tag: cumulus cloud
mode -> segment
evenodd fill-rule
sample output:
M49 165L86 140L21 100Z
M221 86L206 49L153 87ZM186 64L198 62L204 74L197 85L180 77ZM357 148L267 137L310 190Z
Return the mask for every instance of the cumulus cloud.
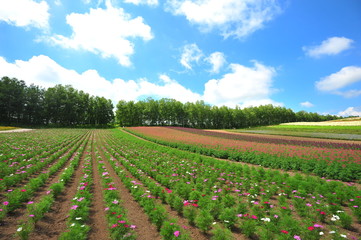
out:
M254 67L248 67L238 64L230 64L231 71L233 72L225 74L221 79L213 79L208 81L205 85L204 96L204 100L209 103L216 105L224 105L232 107L239 105L242 107L263 105L266 104L283 105L270 99L270 95L275 91L272 87L273 78L276 72L273 67L266 66L253 60Z
M131 3L137 5L142 5L157 6L158 4L158 0L124 0L125 3Z
M324 55L336 55L350 48L354 40L343 37L331 37L321 42L323 43L320 44L320 45L308 47L304 45L303 49L308 56L316 58L320 57Z
M48 11L49 10L49 6L46 1L37 2L30 0L0 0L0 21L4 21L9 24L19 27L33 27L42 29L47 30L49 26L48 23L49 17L50 15Z
M339 91L339 89L341 89L354 83L361 81L361 67L355 66L348 66L343 68L338 72L334 73L321 79L320 81L316 82L316 88L321 91L328 92L335 94L341 95L345 97L353 97L357 96L361 94L361 90L357 90Z
M245 37L262 28L263 28L264 24L272 19L281 12L281 8L276 0L245 0L247 1L231 0L224 1L216 0L167 0L165 9L175 15L184 15L190 23L198 25L202 31L210 31L217 28L225 38L232 36L239 38Z
M27 61L17 60L13 63L9 63L2 57L0 57L0 76L5 76L14 77L25 81L28 85L33 84L47 88L55 86L56 84L71 85L75 88L96 96L103 96L112 100L115 105L120 100L136 100L143 96L156 96L160 98L173 98L183 102L200 100L201 96L195 93L181 85L176 81L163 74L159 76L162 84L156 84L151 82L146 79L132 80L125 80L117 78L110 81L99 75L97 71L91 69L81 73L63 67L47 56L42 55L33 57Z
M143 22L143 18L139 17L133 18L121 8L116 8L111 5L110 1L106 1L106 9L99 8L95 9L90 9L90 12L82 14L76 13L72 13L66 17L67 24L69 24L73 31L72 35L68 37L61 35L54 35L49 39L44 37L44 40L61 46L65 48L69 48L79 50L85 50L100 55L104 58L113 58L117 59L119 64L125 66L131 66L130 56L134 54L134 43L128 39L140 38L146 41L152 39L151 27L147 25Z
M223 67L226 62L226 60L224 54L220 52L213 52L207 59L206 57L206 61L210 63L212 65L212 69L209 71L212 73L219 73L220 69Z
M345 110L338 113L339 116L345 116L343 117L352 116L357 116L361 117L361 106L359 107L349 107Z
M183 49L181 57L180 62L186 69L191 70L192 70L192 64L194 63L198 63L201 59L203 57L203 53L196 44L192 43L194 44L188 44L183 47Z
M301 102L300 104L302 107L306 107L309 108L314 106L315 105L308 101L305 102Z

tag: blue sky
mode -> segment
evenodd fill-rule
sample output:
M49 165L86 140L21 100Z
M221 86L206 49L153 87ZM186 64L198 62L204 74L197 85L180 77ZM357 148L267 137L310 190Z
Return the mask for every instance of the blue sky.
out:
M56 84L69 84L79 90L112 99L115 105L119 100L141 100L148 97L159 98L173 98L183 102L204 100L207 104L245 107L266 104L280 105L297 111L304 110L322 114L361 115L361 1L355 0L147 0L0 0L0 75L21 79L28 83L50 88Z

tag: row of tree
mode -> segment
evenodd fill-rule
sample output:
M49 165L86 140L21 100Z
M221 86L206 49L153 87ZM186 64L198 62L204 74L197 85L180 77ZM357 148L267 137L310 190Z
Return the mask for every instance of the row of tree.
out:
M238 107L234 108L213 106L206 104L202 101L183 103L173 99L164 98L159 100L149 98L142 101L119 101L116 107L116 122L122 126L178 126L198 128L212 128L216 129L231 128L242 128L254 126L272 125L286 122L305 121L323 121L335 119L338 116L324 115L302 111L296 113L284 107L276 107L272 105L267 105L242 109ZM15 78L3 77L0 81L0 123L5 124L46 125L68 126L91 125L104 125L114 122L113 104L110 100L103 97L91 96L68 85L59 85L46 89L33 85L27 86L24 81Z
M310 113L302 111L296 113L291 110L284 107L276 107L272 105L266 105L255 107L250 107L242 109L238 107L234 108L230 108L225 106L219 107L206 104L202 101L182 103L176 100L165 98L158 100L149 98L145 100L136 102L132 101L119 101L116 107L116 121L122 126L179 126L197 128L210 128L217 129L242 128L256 126L272 125L286 122L305 121L321 121L332 120L338 118L337 116L327 115L326 116L315 113Z
M102 97L95 97L81 91L79 91L68 85L64 86L60 85L46 89L33 85L27 86L24 81L15 78L3 77L0 81L0 123L5 124L46 125L72 126L79 125L104 125L113 122L114 118L113 105L111 101Z

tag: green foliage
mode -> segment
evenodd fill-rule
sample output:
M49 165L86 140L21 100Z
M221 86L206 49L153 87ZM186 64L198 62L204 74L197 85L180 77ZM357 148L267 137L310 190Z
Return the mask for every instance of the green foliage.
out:
M27 86L24 81L14 78L2 77L0 80L0 119L1 123L14 124L39 125L72 126L81 125L105 125L113 122L114 116L113 109L113 105L111 101L102 97L94 97L82 91L79 91L68 85L57 85L51 88L45 89L33 85Z

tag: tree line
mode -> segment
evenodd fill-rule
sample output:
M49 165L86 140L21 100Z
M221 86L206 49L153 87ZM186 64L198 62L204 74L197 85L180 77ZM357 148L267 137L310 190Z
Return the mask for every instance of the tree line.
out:
M182 103L174 99L163 98L159 100L155 100L151 98L144 99L146 100L136 102L132 101L119 101L116 107L116 121L122 126L178 126L196 128L221 129L242 128L258 126L273 125L281 123L301 121L308 122L312 122L332 120L339 117L331 115L321 115L317 113L312 113L304 111L294 112L290 109L283 107L274 106L270 104L256 107L240 108L231 108L224 106L219 107L209 105L202 101Z
M82 126L97 125L113 124L115 116L115 122L121 126L179 126L195 128L201 128L224 129L271 125L288 122L303 121L323 121L337 119L337 116L316 114L303 111L294 113L291 109L271 105L243 108L235 108L212 106L202 101L182 103L174 99L165 98L158 100L150 98L140 101L118 101L114 117L114 108L112 101L103 97L91 96L87 93L75 89L69 85L59 85L46 89L33 85L27 86L24 81L14 78L2 77L0 81L0 124L15 125L22 125Z
M114 115L113 111L114 107L111 100L101 97L95 97L83 92L75 89L69 85L64 86L60 85L46 89L33 85L27 86L23 80L19 80L15 78L10 78L5 76L0 79L0 123L4 124L40 125L70 126L89 125L106 125L114 121Z

